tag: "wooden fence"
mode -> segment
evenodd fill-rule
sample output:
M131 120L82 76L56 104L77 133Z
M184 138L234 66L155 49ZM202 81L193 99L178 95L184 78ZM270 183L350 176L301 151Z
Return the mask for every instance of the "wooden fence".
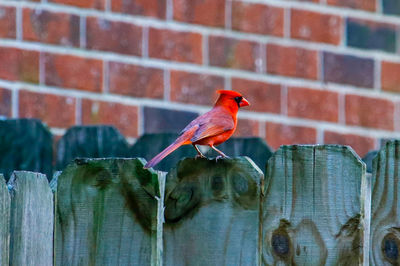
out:
M263 172L248 156L221 160L196 159L188 158L181 160L168 172L143 170L144 158L77 159L55 174L49 185L46 175L25 171L14 171L7 182L0 177L0 265L370 265L399 265L400 225L400 183L398 170L400 165L400 141L389 141L378 153L373 162L372 174L367 174L365 165L349 147L334 145L303 145L283 146L272 154L255 150L258 155L270 157ZM77 145L64 143L68 152L72 158L77 152L71 152ZM239 153L245 140L240 140L232 153ZM117 137L126 148L124 152L129 155L131 147ZM82 141L87 133L81 133L75 139ZM109 144L106 140L104 145L98 145L94 150ZM258 164L265 160L257 156ZM99 154L110 152L103 149Z

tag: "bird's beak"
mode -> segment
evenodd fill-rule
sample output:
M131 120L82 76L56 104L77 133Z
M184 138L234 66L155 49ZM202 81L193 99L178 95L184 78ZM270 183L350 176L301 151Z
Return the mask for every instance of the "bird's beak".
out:
M248 106L251 104L243 97L239 105L241 106L239 107L243 107Z

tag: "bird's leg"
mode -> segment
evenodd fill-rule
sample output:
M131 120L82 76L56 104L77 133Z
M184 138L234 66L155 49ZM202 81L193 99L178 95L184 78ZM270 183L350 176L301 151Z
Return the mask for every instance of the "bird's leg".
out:
M196 158L206 158L206 156L204 156L195 144L192 144L193 146L196 150L198 154L197 156L196 154Z
M209 146L216 151L221 155L216 158L218 160L220 158L229 158L229 156L225 155L222 151L218 150L215 146L211 145Z

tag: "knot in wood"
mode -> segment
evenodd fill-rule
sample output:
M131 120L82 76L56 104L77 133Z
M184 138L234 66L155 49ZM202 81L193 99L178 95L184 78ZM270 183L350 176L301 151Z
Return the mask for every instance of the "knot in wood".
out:
M396 264L400 262L399 259L399 248L400 240L392 233L388 233L383 239L381 245L382 252L387 260L393 264Z
M290 250L290 242L289 237L287 234L283 233L284 234L278 233L274 233L272 236L272 241L271 239L273 249L277 256L278 255L280 257L285 257L289 254Z

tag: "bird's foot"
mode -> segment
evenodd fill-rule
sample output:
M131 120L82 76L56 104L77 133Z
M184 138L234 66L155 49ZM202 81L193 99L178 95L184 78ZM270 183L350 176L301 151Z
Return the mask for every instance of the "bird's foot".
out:
M230 157L226 155L219 155L215 158L216 160L217 161L220 159L230 159Z
M195 159L204 158L208 158L202 154L197 154L195 157Z

